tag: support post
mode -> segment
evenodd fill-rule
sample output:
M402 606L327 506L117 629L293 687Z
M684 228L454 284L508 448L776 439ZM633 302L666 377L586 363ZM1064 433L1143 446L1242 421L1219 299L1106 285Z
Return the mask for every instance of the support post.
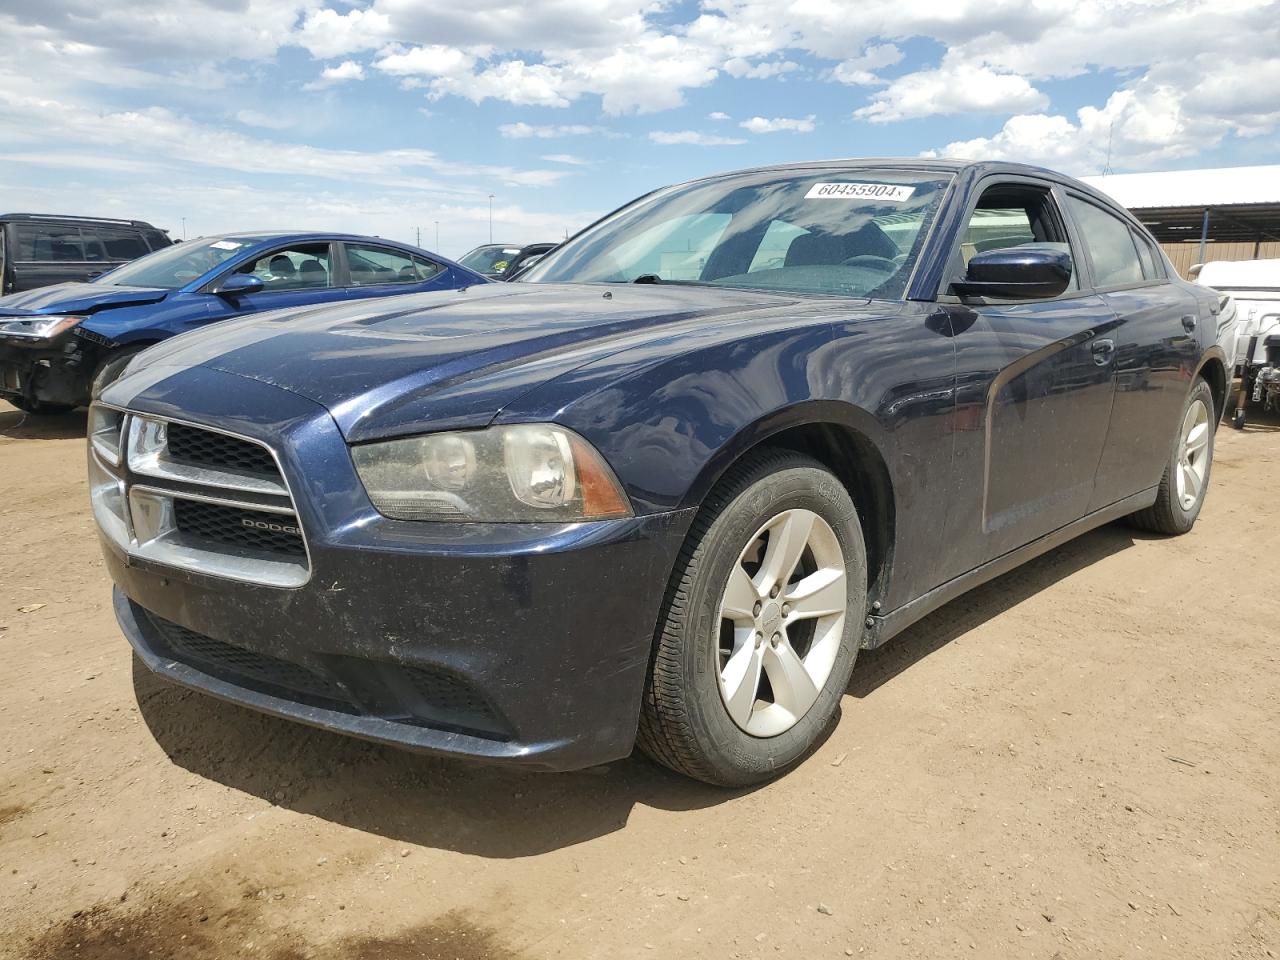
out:
M1202 229L1199 245L1198 258L1198 263L1204 263L1205 251L1208 235L1210 219L1210 212L1209 208L1205 208L1203 216Z

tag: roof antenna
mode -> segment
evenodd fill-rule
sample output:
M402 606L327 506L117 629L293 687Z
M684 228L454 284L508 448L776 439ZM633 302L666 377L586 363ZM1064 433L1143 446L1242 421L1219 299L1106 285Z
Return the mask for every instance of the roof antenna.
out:
M1115 120L1113 119L1109 128L1108 141L1105 162L1101 172L1102 177L1113 173L1110 163L1112 151L1112 146Z

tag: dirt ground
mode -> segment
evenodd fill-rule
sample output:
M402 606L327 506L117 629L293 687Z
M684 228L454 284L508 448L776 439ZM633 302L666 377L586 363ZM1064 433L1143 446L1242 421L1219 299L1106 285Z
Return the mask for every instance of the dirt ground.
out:
M291 725L163 684L135 665L110 613L108 587L85 499L83 417L29 419L0 403L0 957L32 960L253 957L269 960L442 960L669 957L1273 958L1280 950L1280 424L1221 431L1212 488L1201 522L1183 539L1150 538L1118 525L1098 530L951 604L858 664L837 728L805 765L780 781L752 791L725 792L684 781L638 757L581 773L551 777L433 760Z

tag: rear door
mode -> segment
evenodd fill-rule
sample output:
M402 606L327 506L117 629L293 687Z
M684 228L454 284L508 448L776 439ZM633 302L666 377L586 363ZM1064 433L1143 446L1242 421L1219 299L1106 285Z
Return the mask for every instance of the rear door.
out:
M94 254L99 250L103 263L101 271L113 269L150 252L144 241L140 230L129 225L82 225L81 231L86 241L86 255Z
M411 254L406 251L374 244L348 242L344 244L348 275L347 298L352 299L378 297L443 288L447 272L442 266L425 257Z
M1095 474L1106 437L1113 391L1112 360L1115 313L1091 288L1081 265L1079 243L1062 211L1056 186L1029 178L998 177L984 182L952 258L949 280L961 279L968 260L978 252L1035 244L1065 248L1072 254L1075 271L1068 289L1056 298L1029 300L974 299L963 303L953 296L939 297L951 316L958 371L955 449L958 485L942 542L946 579L1017 548L1084 515L1092 498Z

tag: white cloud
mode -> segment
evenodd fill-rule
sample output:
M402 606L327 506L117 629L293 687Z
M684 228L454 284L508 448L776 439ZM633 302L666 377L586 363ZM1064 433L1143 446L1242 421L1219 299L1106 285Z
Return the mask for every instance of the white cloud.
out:
M903 54L895 44L881 44L868 46L860 56L848 59L836 66L833 71L834 78L841 83L864 86L877 85L884 83L875 71L897 64L902 60Z
M475 64L476 56L460 49L439 45L426 45L403 50L388 50L383 52L373 65L378 70L398 77L415 76L438 77L470 73Z
M960 112L1007 113L1044 108L1049 99L1021 76L1008 73L998 73L986 67L956 60L949 55L940 67L904 75L876 94L871 104L854 111L854 117L879 123Z
M737 145L745 143L744 139L705 134L698 131L686 130L684 131L653 131L649 133L649 139L656 143L666 145L693 145L706 146Z
M329 8L309 11L298 33L297 42L318 58L329 58L348 55L377 47L391 39L393 30L390 17L374 9L354 9L342 14Z
M498 129L503 138L518 139L536 138L547 139L569 136L579 136L602 132L603 128L597 126L578 124L546 125L532 125L520 121L515 123L501 124Z
M304 86L305 90L317 90L345 82L362 80L365 74L363 65L353 60L346 60L340 64L322 69L320 77Z
M731 58L722 65L722 69L730 76L741 79L769 79L787 73L798 71L800 68L799 64L786 60L755 63L743 58Z
M760 134L786 131L804 133L812 132L815 128L815 115L811 114L803 118L774 118L770 119L758 116L752 117L738 125L752 133Z
M716 111L708 114L708 119L715 121L727 121L731 119L730 115L721 111Z
M543 161L563 164L575 166L586 166L591 165L591 161L571 154L551 154L540 157Z
M243 125L267 129L280 130L286 129L292 126L294 122L292 116L280 116L250 109L244 109L236 113L235 119Z

